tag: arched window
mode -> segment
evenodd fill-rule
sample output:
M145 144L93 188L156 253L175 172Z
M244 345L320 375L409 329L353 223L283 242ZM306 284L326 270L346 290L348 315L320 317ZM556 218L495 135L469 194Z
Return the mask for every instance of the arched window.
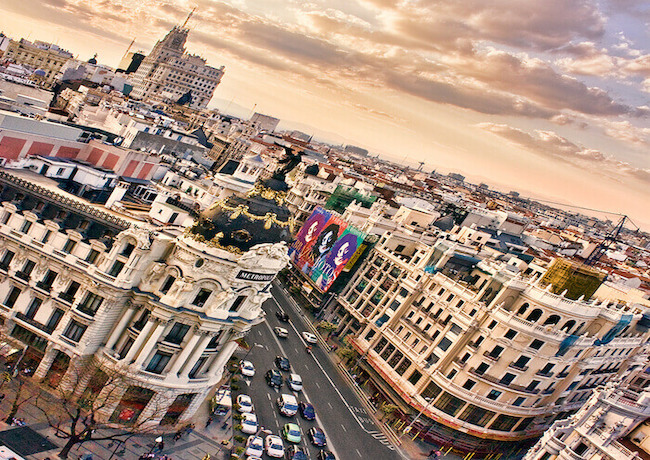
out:
M579 334L581 331L585 324L585 322L583 322L577 327L578 328L574 330L574 334Z
M574 320L569 320L564 324L560 330L565 331L568 333L569 333L576 323Z
M544 325L554 325L558 324L561 318L557 315L550 315L543 324Z
M543 313L541 309L534 309L528 316L526 319L528 321L532 322L536 322L541 317Z
M528 303L523 303L517 312L517 315L523 315L527 310L529 306L529 304Z

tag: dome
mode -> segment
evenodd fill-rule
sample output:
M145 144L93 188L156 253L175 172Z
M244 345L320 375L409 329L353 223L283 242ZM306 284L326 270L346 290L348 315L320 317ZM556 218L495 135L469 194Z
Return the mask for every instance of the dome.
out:
M87 61L90 64L96 65L97 63L97 54L93 54L95 55Z
M258 182L255 188L243 196L232 196L224 200L220 200L202 213L193 226L188 229L187 234L195 239L205 242L209 245L237 253L245 252L257 244L285 242L289 243L293 240L294 226L294 220L290 211L284 205L286 191L280 190L274 190L273 178L266 182Z
M438 218L432 225L446 232L452 230L454 226L454 221L452 215L448 215Z
M38 69L34 71L34 75L42 77L45 77L47 73L45 70L41 69Z

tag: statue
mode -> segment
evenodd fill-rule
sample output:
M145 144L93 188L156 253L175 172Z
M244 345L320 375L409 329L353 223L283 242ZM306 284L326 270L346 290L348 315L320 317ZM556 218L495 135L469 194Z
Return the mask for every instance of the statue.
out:
M304 151L294 152L290 147L284 147L285 151L285 156L277 163L285 165L283 167L276 170L273 175L273 178L277 180L284 181L286 177L301 161L302 156L305 154Z

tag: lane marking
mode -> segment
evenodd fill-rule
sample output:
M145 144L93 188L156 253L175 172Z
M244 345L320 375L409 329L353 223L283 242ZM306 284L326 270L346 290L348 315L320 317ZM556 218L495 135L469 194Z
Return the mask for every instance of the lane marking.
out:
M362 458L362 456L359 450L357 449L355 449L355 450L360 458L361 456Z
M341 425L341 427L346 433L347 431L347 430L344 425Z

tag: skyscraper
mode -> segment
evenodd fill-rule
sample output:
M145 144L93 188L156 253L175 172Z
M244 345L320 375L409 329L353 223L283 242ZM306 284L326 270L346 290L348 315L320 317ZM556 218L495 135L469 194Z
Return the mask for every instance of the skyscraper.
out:
M151 52L142 62L135 74L135 87L131 96L138 99L148 98L166 102L175 102L185 96L184 100L189 100L188 106L198 109L205 108L209 102L224 73L224 67L215 68L207 65L206 60L200 56L187 53L185 45L189 31L184 25L174 27L162 40L158 41Z

